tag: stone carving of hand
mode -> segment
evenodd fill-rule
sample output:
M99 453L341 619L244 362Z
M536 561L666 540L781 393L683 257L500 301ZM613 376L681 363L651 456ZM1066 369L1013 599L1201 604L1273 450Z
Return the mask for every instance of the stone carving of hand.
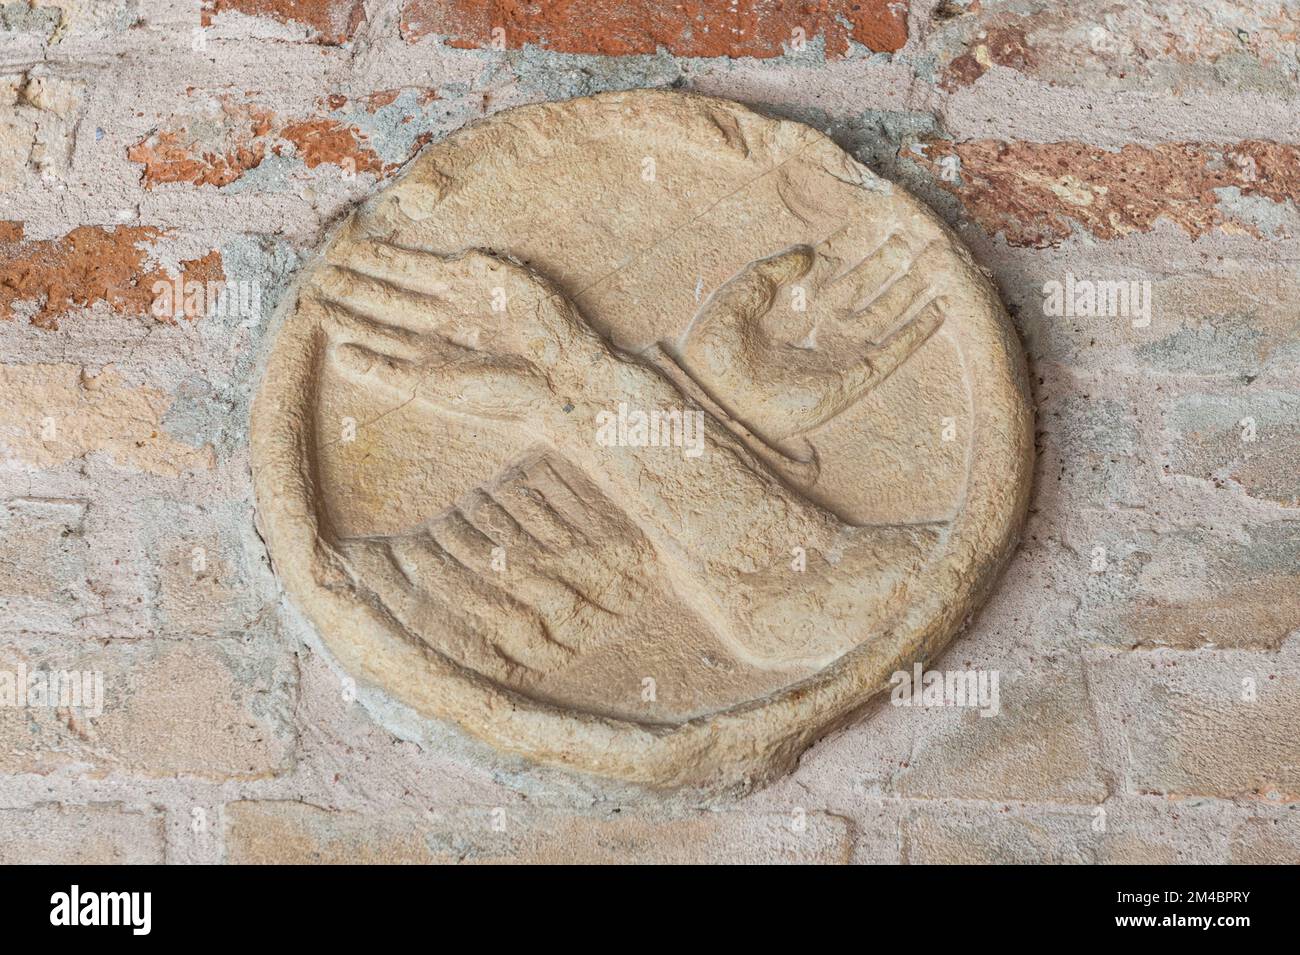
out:
M755 666L794 666L827 661L859 640L869 607L897 602L907 573L932 543L927 528L849 528L784 482L734 427L703 414L704 454L688 458L672 448L603 447L595 439L596 416L623 403L664 410L690 401L653 365L617 352L591 330L563 295L520 265L478 251L447 258L367 240L339 241L302 296L302 306L319 309L336 366L356 380L441 413L514 420L544 444L549 474L569 474L568 485L588 482L583 520L593 528L566 563L517 517L526 509L509 505L532 503L545 488L523 472L488 482L503 496L478 496L401 539L363 540L344 548L370 579L383 578L387 565L404 584L384 601L436 630L437 619L469 615L478 631L508 632L507 619L535 635L529 648L496 644L497 653L517 662L567 659L617 616L631 611L656 565L666 585L739 655ZM813 250L797 249L754 265L714 297L699 318L679 361L733 416L777 441L801 435L827 420L891 371L937 327L934 302L904 308L888 287L861 307L900 311L904 325L842 369L811 352L778 369L788 333L772 306L780 290L817 269ZM886 266L906 266L891 247L882 247L872 268L826 279L819 320L844 325L857 313L840 314L827 301L856 306ZM725 367L724 354L752 374L778 375L792 396L767 380L756 382L752 415L743 381ZM519 560L506 559L517 572L493 579L482 565L509 538ZM792 553L806 554L807 570L792 583L790 561ZM411 568L439 567L436 585ZM699 519L701 514L735 513L737 520ZM454 595L431 593L445 583Z
M679 365L725 410L766 441L799 461L811 451L802 438L842 413L888 377L939 328L943 321L943 303L929 290L922 249L914 251L900 234L886 234L867 255L836 253L834 237L815 246L798 246L752 263L708 299L674 352Z
M306 294L325 312L326 324L336 330L331 344L333 359L352 376L447 412L477 417L554 423L563 409L586 399L581 375L582 355L602 357L605 345L576 316L566 299L536 281L526 268L475 250L454 258L442 258L373 241L359 241L335 247L331 258L336 264L319 268Z

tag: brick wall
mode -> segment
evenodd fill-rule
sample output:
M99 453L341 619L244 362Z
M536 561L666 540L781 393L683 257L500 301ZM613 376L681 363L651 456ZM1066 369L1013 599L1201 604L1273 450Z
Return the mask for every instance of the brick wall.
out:
M1300 861L1300 111L1299 10L1284 2L964 0L537 4L451 0L4 0L0 23L0 672L66 669L103 675L103 712L35 705L0 707L0 860L137 861L699 859L845 861ZM1028 351L1039 419L1037 480L1026 540L993 599L936 666L999 671L1002 714L873 706L860 723L816 745L793 775L744 800L711 806L645 806L582 795L562 778L495 761L455 735L350 695L316 640L282 603L252 522L246 420L267 314L328 225L398 172L423 144L509 105L640 86L670 86L728 97L817 126L881 174L913 189L953 225L996 279ZM1149 293L1150 315L1054 314L1045 286L1077 281L1136 282Z

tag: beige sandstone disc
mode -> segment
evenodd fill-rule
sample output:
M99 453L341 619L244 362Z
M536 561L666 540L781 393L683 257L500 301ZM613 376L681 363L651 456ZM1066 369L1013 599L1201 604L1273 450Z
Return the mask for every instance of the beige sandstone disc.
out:
M406 175L362 205L303 272L286 307L252 417L258 519L284 587L349 673L424 715L450 721L507 753L652 788L746 788L786 770L811 741L849 718L898 671L933 657L975 611L1013 548L1026 508L1033 445L1023 359L1002 305L965 250L921 203L863 168L817 131L704 97L642 90L508 110L428 147Z

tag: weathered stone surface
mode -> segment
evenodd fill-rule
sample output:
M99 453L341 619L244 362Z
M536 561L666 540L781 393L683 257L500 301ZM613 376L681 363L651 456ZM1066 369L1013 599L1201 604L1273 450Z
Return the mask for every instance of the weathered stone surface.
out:
M892 672L942 645L989 588L1019 532L1031 456L1020 354L992 291L930 215L805 126L770 121L726 102L644 91L521 109L463 132L424 156L400 183L368 204L299 283L294 314L279 336L254 416L254 455L262 526L285 584L347 667L419 712L453 721L504 751L654 788L744 786L786 768L792 755L883 687ZM555 210L581 207L593 190L612 197L605 211L555 223ZM625 430L631 414L677 416L653 435Z
M1139 428L1140 403L1126 395L1118 397L1094 395L1091 387L1072 384L1066 375L1051 374L1046 368L1039 381L1040 471L1052 484L1051 501L1068 513L1077 510L1072 502L1080 500L1103 501L1110 506L1135 506L1146 502L1145 483L1152 478L1143 465L1150 455Z
M111 703L102 719L0 706L0 853L5 861L219 861L255 851L229 842L222 806L264 800L295 856L572 859L551 828L600 857L599 839L628 859L718 856L841 859L837 842L786 844L781 823L802 807L814 834L826 817L844 817L857 862L999 859L1153 863L1298 862L1291 705L1300 623L1295 507L1300 349L1297 8L1290 0L992 0L910 3L495 4L394 0L0 0L0 340L0 674L19 659L102 664ZM509 107L636 88L672 88L727 98L819 130L881 178L918 194L965 241L1003 300L1028 354L1038 453L1025 542L984 607L933 665L1000 670L1002 715L893 707L886 693L805 752L790 775L722 810L751 821L691 817L696 800L678 793L671 813L623 805L516 760L487 759L486 746L359 688L285 602L253 524L247 411L287 284L362 200L408 165L423 146ZM1068 278L1150 287L1150 324L1113 312L1048 314L1044 284ZM253 311L153 314L153 281L186 279L258 290ZM441 494L427 452L378 481L372 469L338 492L355 506ZM377 432L420 440L410 408L359 428L357 441L329 447L342 466L359 469L384 447ZM656 203L681 193L681 170L657 149L631 153L634 179L656 158ZM537 234L612 205L611 192L589 191L547 217ZM553 282L585 248L546 256L526 255ZM678 268L690 293L716 263L687 255ZM1256 709L1232 701L1246 674L1259 676ZM71 426L55 443L38 440L45 417ZM671 680L659 682L658 706L682 705ZM495 806L508 809L508 834L490 828ZM1241 442L1241 418L1255 417L1257 441ZM921 403L896 412L909 421L931 412ZM78 382L106 376L106 398Z
M610 864L634 863L681 864L729 863L734 864L841 864L849 862L853 846L852 828L844 818L819 813L755 814L738 811L703 812L676 819L639 818L628 813L588 819L526 809L484 807L434 811L425 815L402 813L378 818L354 811L336 811L294 802L244 802L225 806L229 863L322 864L390 863L487 864L495 863Z

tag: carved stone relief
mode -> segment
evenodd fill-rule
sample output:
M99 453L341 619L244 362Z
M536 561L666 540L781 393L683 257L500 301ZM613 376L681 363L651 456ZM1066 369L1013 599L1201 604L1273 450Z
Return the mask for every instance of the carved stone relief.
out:
M762 117L732 102L646 90L506 110L427 149L403 178L362 205L303 272L284 313L253 415L258 520L285 588L347 671L423 714L450 721L505 752L651 788L745 788L787 769L810 741L849 718L899 670L935 656L981 602L1013 546L1026 510L1033 427L1018 343L996 295L963 248L922 204L861 166L812 128Z

